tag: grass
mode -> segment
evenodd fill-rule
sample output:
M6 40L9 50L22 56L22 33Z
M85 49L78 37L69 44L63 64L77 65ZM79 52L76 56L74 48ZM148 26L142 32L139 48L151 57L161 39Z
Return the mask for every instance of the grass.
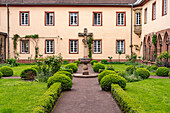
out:
M110 65L112 65L114 67L115 71L125 71L127 69L125 68L129 66L128 65L122 64L105 64L105 66Z
M148 113L152 112L157 113L170 113L170 79L149 79L138 82L128 83L127 82L126 91L135 101L139 102L139 103Z
M18 65L20 66L12 67L14 73L13 76L20 76L21 71L26 68L28 68L36 65Z
M36 82L28 82L18 79L0 79L0 113L29 113L33 108L37 102L37 99L39 99L39 97L43 95L43 94L47 89L46 83Z

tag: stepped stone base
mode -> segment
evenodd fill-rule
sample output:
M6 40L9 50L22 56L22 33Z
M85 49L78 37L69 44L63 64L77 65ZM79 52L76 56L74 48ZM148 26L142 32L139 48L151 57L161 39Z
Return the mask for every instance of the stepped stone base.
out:
M88 75L76 74L77 73L73 74L73 77L80 78L94 78L98 77L98 74L92 74Z

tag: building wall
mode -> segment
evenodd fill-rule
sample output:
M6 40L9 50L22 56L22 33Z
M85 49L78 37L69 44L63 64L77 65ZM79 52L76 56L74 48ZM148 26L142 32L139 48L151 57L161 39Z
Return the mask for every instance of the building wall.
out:
M118 54L116 54L116 39L125 39L125 53L121 55L121 59L125 59L125 54L129 54L130 56L130 36L131 30L130 32L131 24L131 7L9 7L10 13L10 56L14 58L13 43L13 34L17 34L23 37L26 35L38 34L40 38L38 42L39 50L39 54L41 54L45 57L53 54L45 54L45 39L54 39L55 43L55 55L61 53L64 59L76 59L84 57L84 45L82 41L83 37L78 37L78 33L84 31L84 27L88 29L88 32L93 32L93 39L102 39L102 54L93 54L93 59L107 59L110 55L114 59L118 59ZM30 11L30 26L20 26L19 21L19 11ZM55 11L55 26L44 26L45 16L45 11ZM79 11L79 26L69 26L69 11ZM69 54L69 39L79 39L79 54ZM102 12L102 26L92 26L92 17L94 11ZM116 26L116 12L122 12L126 12L126 26ZM32 55L34 58L35 52L34 48L35 44L34 41L30 41L30 54L20 54L20 59L26 59ZM140 45L140 39L137 35L133 33L133 44ZM20 43L18 40L17 52L20 52ZM1 24L6 21L6 18L1 18ZM140 53L133 48L135 53L139 54ZM2 10L1 13L5 13ZM0 30L4 28L0 27Z

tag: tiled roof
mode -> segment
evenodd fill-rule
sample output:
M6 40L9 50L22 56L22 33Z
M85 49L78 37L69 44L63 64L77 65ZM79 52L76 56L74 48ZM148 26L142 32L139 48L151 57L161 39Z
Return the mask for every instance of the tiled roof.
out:
M131 4L136 2L138 0L0 0L1 3L5 3L16 4Z

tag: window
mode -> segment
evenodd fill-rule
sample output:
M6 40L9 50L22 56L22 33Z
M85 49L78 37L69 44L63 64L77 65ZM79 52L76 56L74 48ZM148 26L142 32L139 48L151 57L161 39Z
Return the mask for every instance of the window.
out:
M20 12L20 25L23 26L29 26L29 12L27 11L23 11L25 12Z
M48 26L54 26L54 12L45 12L45 25Z
M78 18L79 20L78 16L78 12L70 12L69 15L70 15L69 19L70 17L69 22L70 20L69 25L72 26L78 26L79 22L78 24Z
M126 17L125 12L119 12L115 13L117 14L117 20L116 25L119 26L126 26Z
M95 53L101 53L101 40L94 40L94 44L93 51Z
M167 14L167 0L162 0L162 14L163 16Z
M145 10L145 16L144 14L145 17L144 22L146 25L147 21L147 7Z
M100 12L93 12L93 25L96 26L102 26L102 13Z
M136 25L140 25L140 13L136 13Z
M21 40L21 53L29 53L29 40Z
M78 40L70 40L69 43L70 50L69 53L72 54L78 54Z
M156 18L156 2L154 2L152 8L152 20L155 20Z
M53 54L54 52L54 40L46 40L46 54Z
M117 40L117 48L116 52L117 54L119 50L121 50L123 54L124 52L125 54L125 41L123 40Z

